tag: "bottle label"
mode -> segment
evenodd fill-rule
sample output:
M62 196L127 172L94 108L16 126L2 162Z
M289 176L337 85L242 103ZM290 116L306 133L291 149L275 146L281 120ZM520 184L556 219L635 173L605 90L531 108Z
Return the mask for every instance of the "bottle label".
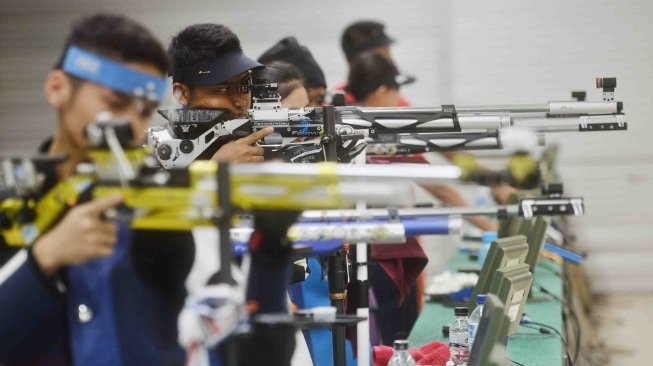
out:
M469 324L468 327L468 342L469 340L471 346L471 342L472 344L475 338L475 334L478 326L477 324Z

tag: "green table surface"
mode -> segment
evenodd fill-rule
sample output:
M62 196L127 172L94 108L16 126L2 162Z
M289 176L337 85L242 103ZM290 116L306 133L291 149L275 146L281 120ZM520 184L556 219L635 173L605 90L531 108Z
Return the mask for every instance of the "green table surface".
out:
M542 335L536 330L529 329L522 326L517 333L510 338L507 349L507 356L512 360L528 366L550 366L563 364L563 347L559 338L554 335ZM409 336L409 340L412 347L419 347L432 341L449 342L442 334L442 326L450 323L453 319L453 309L436 302L426 302ZM533 296L528 302L524 311L531 321L546 324L562 332L562 305L533 286ZM545 267L551 268L560 273L562 268L554 263L549 262L540 264L536 267L534 278L535 282L550 292L562 299L562 279ZM466 254L458 253L449 264L450 271L455 272L459 266L475 265L475 262L469 260Z

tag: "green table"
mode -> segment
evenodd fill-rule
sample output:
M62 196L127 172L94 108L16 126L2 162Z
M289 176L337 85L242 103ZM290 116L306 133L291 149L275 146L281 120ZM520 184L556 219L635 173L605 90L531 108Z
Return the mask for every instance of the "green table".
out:
M564 349L558 337L554 335L542 335L536 330L520 327L519 331L511 337L508 343L507 356L512 360L528 366L543 366L562 365ZM453 320L453 309L445 307L439 303L426 302L409 336L409 340L412 347L419 347L432 341L449 342L442 334L442 327ZM549 325L562 332L562 305L545 294L537 290L537 286L533 286L533 297L526 305L525 312L531 321ZM552 272L543 267L553 268L560 274L561 267L548 261L537 266L535 270L535 282L550 292L562 299L562 279ZM466 254L458 253L449 265L450 271L455 272L459 266L475 264L468 259Z

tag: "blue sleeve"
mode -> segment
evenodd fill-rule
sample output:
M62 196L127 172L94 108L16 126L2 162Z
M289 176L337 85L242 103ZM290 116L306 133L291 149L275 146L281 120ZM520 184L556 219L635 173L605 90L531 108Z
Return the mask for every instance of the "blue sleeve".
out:
M17 346L37 330L45 320L64 311L64 297L51 280L47 279L41 271L33 258L30 250L25 249L18 252L0 268L0 360L4 359L11 353L13 348Z

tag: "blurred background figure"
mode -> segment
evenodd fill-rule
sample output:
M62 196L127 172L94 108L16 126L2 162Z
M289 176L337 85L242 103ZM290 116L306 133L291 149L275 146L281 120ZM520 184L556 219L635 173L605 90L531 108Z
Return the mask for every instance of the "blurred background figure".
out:
M351 64L347 84L345 90L353 96L358 105L368 107L395 107L400 105L401 98L399 90L401 85L398 79L399 73L396 67L391 60L373 51L368 51L359 55Z
M258 60L260 63L267 64L273 61L282 61L291 64L301 71L305 81L305 86L309 96L309 106L313 107L320 106L324 103L326 95L327 86L325 76L321 68L309 50L304 46L300 45L295 37L286 37L280 41L261 55Z
M371 293L371 298L376 299L377 307L371 310L380 335L379 343L389 345L395 340L407 336L416 320L421 304L421 294L416 287L421 287L423 282L418 279L428 260L416 237L410 237L403 243L387 245L371 245L370 250L370 260L378 262L378 266L369 266ZM397 80L398 72L396 67L390 59L371 50L359 54L351 63L346 92L353 96L358 105L368 107L396 107L399 103L399 92L400 84Z
M263 79L270 83L278 83L277 89L281 99L281 104L283 108L296 109L303 108L309 105L310 102L308 92L305 86L305 80L300 70L290 63L279 61L273 61L265 65L265 68L254 73L255 79Z
M396 41L385 34L384 28L384 24L376 21L358 21L348 26L344 31L341 37L341 47L344 53L350 68L350 76L351 74L351 69L358 60L359 56L365 53L377 55L379 57L387 59L392 64L394 64L390 50L390 45ZM402 84L409 84L416 81L416 77L402 75L396 72L396 80ZM346 104L356 104L359 98L349 92L345 96ZM410 106L409 102L398 94L396 103L391 106ZM340 84L336 86L336 90L343 90L348 91L347 84ZM366 56L367 62L375 62L371 56ZM364 66L359 66L359 69Z
M371 284L379 306L375 311L383 344L387 345L411 329L421 306L424 280L421 273L428 261L427 257L416 238L408 238L407 242L397 245L371 246L370 253L371 260L379 262L380 266L371 266L370 271ZM366 107L396 107L401 104L400 87L406 83L405 78L401 78L398 69L388 57L386 52L371 49L357 55L351 62L346 91L354 97L358 105ZM460 192L448 185L432 185L426 189L440 201L446 204L456 206L467 206L467 203ZM496 224L485 217L476 217L469 220L484 231L493 231L497 229ZM426 164L426 161L418 154L413 162Z
M395 41L384 33L384 24L374 21L359 21L349 25L344 31L341 37L341 46L347 60L351 64L356 58L360 54L367 51L370 51L388 59L392 60L389 47Z
M303 258L293 263L291 283L289 290L290 299L294 307L301 309L313 306L329 306L328 291L328 283L321 278L321 262L315 258ZM254 79L263 79L268 83L277 83L277 90L281 98L282 108L297 109L309 106L310 102L305 79L301 70L291 63L282 61L260 61L265 63L265 68L258 70L254 73ZM331 348L331 330L321 329L315 329L308 331L304 331L296 340L297 347L293 364L324 366L333 364ZM291 57L296 64L301 64L314 79L312 85L325 84L323 78L315 77L323 74L308 51L295 53L296 58ZM348 348L349 365L354 362L350 345ZM325 94L326 88L321 88L320 92ZM293 46L298 45L294 39Z

